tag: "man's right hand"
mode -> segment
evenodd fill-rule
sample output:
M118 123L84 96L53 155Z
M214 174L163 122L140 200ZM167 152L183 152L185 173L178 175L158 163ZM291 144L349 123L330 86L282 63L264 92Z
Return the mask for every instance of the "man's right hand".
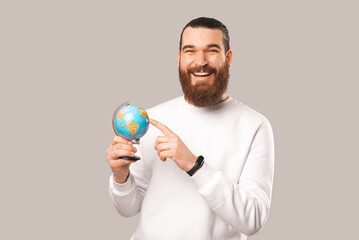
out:
M136 148L132 146L132 142L119 136L115 136L106 152L106 159L110 166L113 172L113 177L115 181L116 182L121 184L126 182L127 178L129 174L129 169L130 165L135 161L120 159L119 158L119 157L130 156L134 156L135 152L137 152Z

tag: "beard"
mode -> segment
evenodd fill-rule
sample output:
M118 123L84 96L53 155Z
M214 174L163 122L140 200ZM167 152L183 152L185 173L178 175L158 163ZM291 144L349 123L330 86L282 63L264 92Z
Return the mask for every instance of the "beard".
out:
M218 70L207 65L201 67L197 67L189 68L186 70L182 69L179 65L179 76L181 85L184 95L185 99L194 105L198 107L203 107L212 106L217 104L222 101L222 95L226 92L228 84L229 76L229 65L226 59L225 65ZM193 85L191 83L191 75L195 72L206 72L214 74L214 80L211 84L205 81L198 82Z

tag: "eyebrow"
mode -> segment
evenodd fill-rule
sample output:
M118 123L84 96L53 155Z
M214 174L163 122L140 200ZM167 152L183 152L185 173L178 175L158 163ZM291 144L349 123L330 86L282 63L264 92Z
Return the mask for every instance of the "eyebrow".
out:
M208 48L212 48L213 47L217 48L221 50L221 47L217 44L211 44L207 45Z
M186 45L182 47L182 51L188 48L194 48L194 45Z
M221 50L221 47L217 44L210 44L206 46L208 47L206 48L212 48L213 47L217 48ZM195 46L193 45L186 45L182 47L182 51L188 48L195 48Z

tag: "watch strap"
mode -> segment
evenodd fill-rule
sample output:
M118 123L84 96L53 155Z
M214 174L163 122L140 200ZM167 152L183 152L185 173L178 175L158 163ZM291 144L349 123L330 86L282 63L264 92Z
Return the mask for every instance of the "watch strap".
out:
M187 170L187 174L190 176L194 176L193 175L204 163L204 158L201 154L197 159L194 166L188 171Z

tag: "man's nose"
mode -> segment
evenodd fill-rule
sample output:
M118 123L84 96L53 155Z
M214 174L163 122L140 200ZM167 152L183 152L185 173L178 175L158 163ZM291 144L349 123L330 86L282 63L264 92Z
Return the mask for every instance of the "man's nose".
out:
M204 66L209 63L208 62L208 61L205 53L203 52L198 52L196 55L195 64L198 66Z

